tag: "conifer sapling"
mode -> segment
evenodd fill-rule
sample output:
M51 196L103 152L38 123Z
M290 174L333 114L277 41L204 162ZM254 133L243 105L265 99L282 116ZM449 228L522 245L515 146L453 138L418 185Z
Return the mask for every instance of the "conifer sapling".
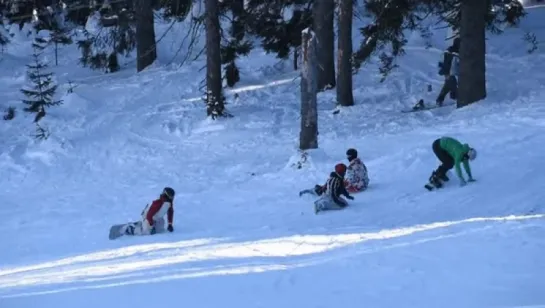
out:
M62 104L62 100L52 100L55 94L58 86L53 79L53 73L47 71L47 64L40 60L40 52L35 47L33 55L34 61L30 64L27 65L27 70L28 84L22 87L21 91L27 98L21 101L26 105L24 111L36 114L34 121L37 124L46 114L45 108Z

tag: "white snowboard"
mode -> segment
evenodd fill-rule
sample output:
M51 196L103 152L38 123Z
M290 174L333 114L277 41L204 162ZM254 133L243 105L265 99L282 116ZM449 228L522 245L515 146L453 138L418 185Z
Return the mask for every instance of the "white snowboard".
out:
M121 224L115 224L110 227L109 235L109 239L112 240L116 239L123 236L138 236L142 235L141 229L142 225L142 222L138 221L138 222L127 223ZM164 233L165 229L163 225L165 223L161 219L157 225L157 226L155 234ZM126 230L129 225L133 225L131 226L138 230L136 230L132 234L128 233L125 233L124 230Z
M113 240L120 237L124 235L129 235L122 232L128 224L129 223L124 223L126 224L116 224L111 226L110 228L109 235L109 239L112 240Z

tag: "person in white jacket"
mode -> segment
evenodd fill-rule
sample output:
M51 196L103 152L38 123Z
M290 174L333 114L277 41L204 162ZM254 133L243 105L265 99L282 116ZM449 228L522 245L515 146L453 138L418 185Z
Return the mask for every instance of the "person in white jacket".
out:
M368 188L369 182L368 171L366 166L358 156L357 150L353 148L349 148L346 153L349 163L344 181L345 186L347 191L351 193L355 193L364 191Z

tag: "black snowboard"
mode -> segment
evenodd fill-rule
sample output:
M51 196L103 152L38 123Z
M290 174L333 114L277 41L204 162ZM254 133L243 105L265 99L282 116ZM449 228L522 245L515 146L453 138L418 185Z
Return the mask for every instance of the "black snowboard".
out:
M416 104L410 109L406 110L402 110L403 113L408 113L421 111L430 110L443 107L452 106L456 105L456 103L454 102L444 103L440 105L435 104L431 105L431 104L426 105L423 99L420 99L417 104Z
M436 181L438 182L434 182L430 181L428 183L423 186L429 191L432 191L438 189L443 188L443 183Z
M428 183L423 186L429 191L432 191L443 187L441 186L437 186L431 183Z

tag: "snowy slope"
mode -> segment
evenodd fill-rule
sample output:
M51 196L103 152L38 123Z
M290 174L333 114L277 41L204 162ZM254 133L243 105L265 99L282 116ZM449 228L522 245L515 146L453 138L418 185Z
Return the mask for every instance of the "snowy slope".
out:
M545 307L545 242L544 235L545 165L542 158L545 145L545 55L542 48L538 54L526 55L521 38L522 30L533 30L543 39L545 9L533 9L521 29L510 31L504 37L490 37L487 60L489 99L459 111L450 107L406 115L399 111L412 105L430 83L435 91L424 98L432 101L441 84L436 67L444 34L437 31L436 48L425 50L416 36L397 72L382 85L373 65L358 74L354 82L356 105L333 115L334 91L319 95L320 150L313 152L310 167L294 171L289 161L297 152L299 128L299 87L288 61L278 70L278 61L258 50L240 61L244 81L227 94L235 118L207 121L198 88L203 75L203 59L182 67L167 65L173 42L164 43L161 63L137 76L130 67L114 75L101 75L76 67L77 51L73 51L56 70L61 81L72 80L77 86L72 94L63 94L64 106L53 109L44 120L53 136L41 145L21 133L22 128L32 134L31 117L21 114L14 120L0 124L0 183L2 248L0 252L0 307L143 307L158 306L207 307L526 307ZM313 215L311 197L298 198L298 191L325 181L334 164L344 160L347 147L356 147L370 170L370 190L357 195L345 211ZM430 149L434 138L450 134L477 148L480 157L471 165L477 182L459 189L455 180L445 190L429 193L421 187L438 163ZM138 219L139 211L167 185L176 188L175 233L110 241L106 237L109 225ZM22 40L0 61L0 101L16 104L28 53Z

